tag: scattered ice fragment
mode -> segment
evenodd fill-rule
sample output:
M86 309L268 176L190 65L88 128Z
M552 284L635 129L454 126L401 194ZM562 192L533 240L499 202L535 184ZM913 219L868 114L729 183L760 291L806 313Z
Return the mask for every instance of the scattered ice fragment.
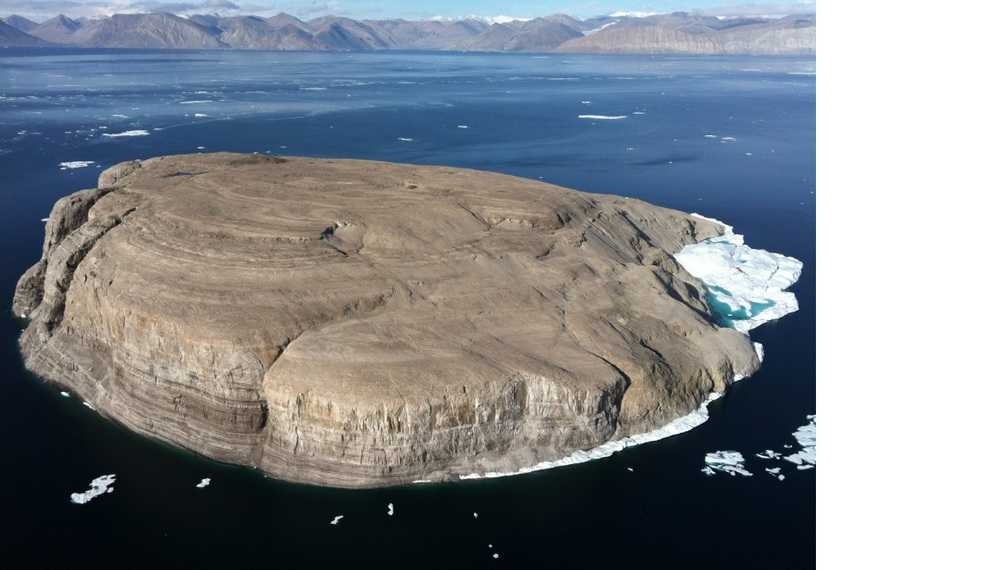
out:
M397 140L403 142L411 142L415 139L412 138L404 137L397 137Z
M774 468L766 468L765 471L769 474L776 478L780 481L784 481L785 477L781 472L781 467L776 467Z
M196 149L199 150L205 150L205 147L203 146L197 146Z
M86 407L92 410L96 411L96 409L90 402L84 401L83 404Z
M60 394L62 397L66 397L66 398L70 397L70 395L69 393L65 391L61 391Z
M388 516L393 516L394 514L394 507L393 503L389 503L388 506L388 510L387 512Z
M717 135L711 134L706 134L705 133L704 138L713 139L718 138Z
M213 103L216 101L210 100L188 100L186 101L181 101L178 103L184 105L193 104L202 104Z
M129 137L146 136L150 133L146 130L130 130L122 132L118 133L102 133L102 136L111 138L122 137Z
M494 559L498 559L500 555L497 553L493 553L492 556Z
M202 478L198 484L196 484L196 488L204 488L210 485L212 479L208 478Z
M628 117L625 115L615 115L613 116L607 115L585 114L581 114L577 117L581 119L602 120L620 120Z
M325 87L300 87L300 90L307 91L324 91L328 89Z
M718 451L706 454L705 459L705 467L701 470L707 475L713 475L717 473L727 473L732 476L739 475L747 477L753 474L744 468L744 459L741 453L734 451Z
M647 114L643 111L634 111L633 110L632 115L644 115Z
M806 470L815 468L816 462L816 430L815 415L807 416L809 423L798 428L793 434L793 436L801 447L799 451L784 457L785 460L795 464L799 470Z
M114 114L110 116L114 118L128 118L128 116L123 114Z
M478 519L479 516L477 512L473 512L473 515L474 519Z
M630 472L634 472L634 469L631 467L627 467L626 470Z
M581 100L580 103L583 104L587 105L591 104L591 101L589 100Z
M781 459L782 455L770 449L767 449L762 452L754 454L757 457L763 459Z
M751 152L745 152L744 154L749 157L753 155L752 154Z
M469 127L469 126L464 124L461 124L457 125L457 128L462 129L468 129Z
M732 232L731 226L723 224L724 235L686 246L674 256L689 273L703 281L707 289L710 308L721 323L745 333L762 324L798 310L798 304L794 294L785 290L796 282L801 274L802 264L799 260L779 254L745 246L743 236ZM719 222L693 213L693 217Z
M204 113L195 113L194 116L196 118L205 118L210 116Z
M344 517L343 515L337 515L331 520L330 524L333 525L337 525Z
M49 219L48 217L41 218L40 222L46 223L50 220Z
M61 170L73 169L84 168L94 164L94 161L67 161L59 163L59 165Z
M98 496L107 493L112 493L114 490L114 485L116 478L116 474L103 475L93 479L88 490L80 493L72 493L70 496L71 501L76 504L85 504Z

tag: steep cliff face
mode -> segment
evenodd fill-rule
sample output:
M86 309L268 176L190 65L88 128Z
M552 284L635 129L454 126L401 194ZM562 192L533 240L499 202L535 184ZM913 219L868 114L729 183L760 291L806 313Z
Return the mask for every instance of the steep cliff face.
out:
M760 364L747 336L711 324L701 283L677 264L672 255L688 244L723 233L719 224L631 199L582 193L534 181L485 172L372 162L214 154L166 157L120 164L102 174L97 189L82 191L57 201L47 226L42 258L18 283L13 311L32 320L20 340L27 366L43 377L67 385L105 414L138 431L222 460L256 466L277 477L316 484L353 487L448 479L470 472L510 471L662 425L695 409L711 392L722 392L735 376L751 374Z

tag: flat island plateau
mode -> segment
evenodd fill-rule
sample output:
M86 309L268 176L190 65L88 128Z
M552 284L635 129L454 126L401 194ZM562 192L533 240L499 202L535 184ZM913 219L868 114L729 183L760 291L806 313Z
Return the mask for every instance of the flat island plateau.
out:
M467 169L374 162L217 153L161 157L118 164L102 172L96 187L58 199L46 223L42 258L19 279L13 301L14 313L28 322L19 342L27 369L74 392L98 412L139 432L221 461L251 466L279 479L339 487L370 487L520 472L635 441L698 414L706 402L758 368L763 352L747 335L755 313L773 319L796 309L794 295L783 290L797 279L801 264L791 258L747 248L725 224L632 199L581 192L527 179ZM715 309L722 301L748 326L722 326ZM761 295L739 296L737 276L765 275L752 285Z

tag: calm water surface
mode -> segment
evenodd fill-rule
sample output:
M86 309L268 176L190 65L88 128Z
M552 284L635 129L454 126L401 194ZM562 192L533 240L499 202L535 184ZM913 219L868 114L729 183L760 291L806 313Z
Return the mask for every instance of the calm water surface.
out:
M0 50L0 289L6 304L19 274L39 257L44 218L58 197L94 185L100 169L120 161L164 154L222 150L327 157L348 157L479 168L534 178L593 192L621 194L726 220L754 246L792 255L806 263L796 290L803 310L753 331L768 350L764 368L710 406L712 420L692 432L629 450L598 462L506 479L366 491L323 489L269 480L253 470L218 464L129 433L25 372L16 349L19 326L13 319L0 319L0 433L5 434L0 487L4 531L0 535L0 565L11 568L80 566L293 568L308 566L456 568L501 567L588 568L635 563L654 568L811 568L815 553L815 472L786 469L786 481L768 477L752 453L794 442L790 434L815 410L815 60L809 59L382 53L371 54ZM706 451L741 450L754 477L706 476L700 472ZM118 474L115 492L83 505L70 504L69 495L106 472ZM90 167L61 170L66 161L94 161ZM581 114L627 117L619 120L579 119ZM147 131L147 136L107 137L125 131ZM213 478L206 490L193 486L204 476ZM328 524L337 513L346 516L337 527ZM395 517L385 515L388 502L395 503Z

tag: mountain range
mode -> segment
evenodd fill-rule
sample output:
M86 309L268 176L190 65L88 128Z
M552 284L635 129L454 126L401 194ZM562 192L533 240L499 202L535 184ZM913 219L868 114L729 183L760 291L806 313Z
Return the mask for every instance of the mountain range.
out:
M39 23L14 14L0 21L0 47L51 47L56 46L106 48L308 50L358 51L400 49L479 51L602 53L762 54L766 55L815 54L816 22L815 15L798 15L779 18L724 18L679 12L641 17L599 17L582 20L561 13L533 19L491 23L477 17L455 20L357 20L333 15L305 21L284 13L270 17L202 15L183 17L168 13L116 14L106 18L74 19L61 15Z

